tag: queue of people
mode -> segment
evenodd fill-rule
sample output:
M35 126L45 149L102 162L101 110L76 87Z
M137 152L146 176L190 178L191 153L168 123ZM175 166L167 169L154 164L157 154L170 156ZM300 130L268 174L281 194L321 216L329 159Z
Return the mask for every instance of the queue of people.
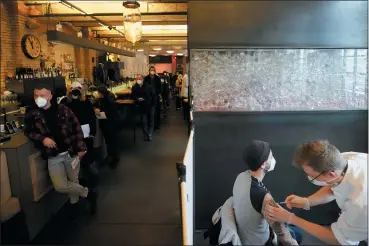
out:
M330 245L357 245L361 242L368 240L367 201L367 172L368 154L364 153L350 152L342 153L333 145L326 140L312 141L304 144L296 150L294 158L294 165L300 168L304 171L308 181L322 188L315 193L307 197L301 197L294 194L290 195L285 199L286 209L276 202L263 182L265 175L273 171L277 166L269 143L255 140L247 146L243 154L243 159L249 170L238 175L233 188L233 196L213 215L213 224L207 233L212 244L255 245L296 245L301 244L303 231ZM295 208L309 210L318 205L329 203L335 199L341 211L337 220L328 227L310 222L297 216L289 210Z
M92 102L84 96L82 84L74 82L70 87L66 96L58 103L51 88L45 85L39 85L34 90L34 104L29 107L26 112L24 133L35 145L40 151L43 157L48 163L49 174L54 187L57 192L68 194L70 201L69 207L71 220L76 220L80 211L79 198L86 198L89 202L89 211L92 215L96 212L98 173L96 150L94 144L98 126L104 138L108 153L109 167L114 170L119 162L119 152L116 140L116 134L118 130L119 116L115 95L104 85L100 85L97 89L97 100ZM141 119L145 141L152 141L154 129L160 129L161 117L161 106L163 105L165 117L170 104L171 78L167 72L160 78L156 73L155 67L151 66L147 76L138 75L135 84L132 89L132 98L135 102Z

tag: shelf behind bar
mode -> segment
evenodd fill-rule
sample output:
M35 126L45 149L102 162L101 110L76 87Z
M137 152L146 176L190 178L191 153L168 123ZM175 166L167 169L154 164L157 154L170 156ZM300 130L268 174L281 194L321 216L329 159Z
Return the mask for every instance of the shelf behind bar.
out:
M120 49L103 44L98 42L98 41L81 38L78 37L73 35L69 35L59 31L51 30L52 31L47 31L47 37L48 41L53 42L59 42L67 44L79 46L85 48L91 49L104 52L107 52L120 55L131 57L135 57L136 56L134 52L127 51L122 49Z

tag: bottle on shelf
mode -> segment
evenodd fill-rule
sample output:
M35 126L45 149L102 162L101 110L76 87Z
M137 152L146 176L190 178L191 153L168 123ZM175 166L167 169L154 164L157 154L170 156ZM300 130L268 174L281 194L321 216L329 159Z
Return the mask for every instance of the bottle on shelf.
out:
M16 80L19 80L19 70L20 69L16 68L15 77Z

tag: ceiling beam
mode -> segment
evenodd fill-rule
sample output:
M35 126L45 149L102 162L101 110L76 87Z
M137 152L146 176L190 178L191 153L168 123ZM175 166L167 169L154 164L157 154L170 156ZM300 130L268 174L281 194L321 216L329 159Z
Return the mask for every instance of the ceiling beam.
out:
M160 3L166 3L171 4L182 3L186 3L189 1L187 0L139 0L139 2L143 2ZM24 4L27 6L37 6L45 4L49 3L48 2L48 0L36 0L34 1L26 1ZM122 2L122 0L109 0L109 2ZM95 0L97 1L91 0L86 0L86 2L91 2L102 1L100 0ZM51 2L52 4L56 4L60 2L56 1L55 2Z
M147 36L143 35L142 38L143 39L161 40L186 40L187 42L187 35L181 36L162 36L164 35L158 36L151 36L153 35ZM118 34L101 34L100 36L99 32L97 38L125 38L120 35Z
M187 21L172 21L168 20L170 21L142 21L142 25L148 26L151 25L187 25ZM99 23L95 21L76 21L70 20L72 21L66 21L77 27L100 27ZM110 26L121 26L123 25L123 21L109 21L105 20L106 23Z
M85 14L79 13L73 14L75 13L55 14L33 15L29 15L29 17L34 18L41 18L48 17L46 18L61 17L79 17L83 16L90 17L99 17L118 16L122 16L122 12L120 13L99 13ZM172 15L170 16L183 15L187 15L187 12L145 12L140 14L142 15L140 16L165 16Z

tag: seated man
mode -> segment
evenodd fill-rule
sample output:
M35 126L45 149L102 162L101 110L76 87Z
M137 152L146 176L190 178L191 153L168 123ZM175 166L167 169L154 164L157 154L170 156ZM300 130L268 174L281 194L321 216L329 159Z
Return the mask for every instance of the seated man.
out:
M233 188L233 206L236 219L238 234L243 245L271 245L274 237L273 230L277 235L278 242L284 245L299 245L291 235L289 228L285 224L276 222L268 221L264 216L264 211L267 211L268 206L275 206L274 200L262 181L266 173L274 170L276 162L272 154L269 143L254 140L251 144L247 146L243 154L243 159L250 169L238 175Z

